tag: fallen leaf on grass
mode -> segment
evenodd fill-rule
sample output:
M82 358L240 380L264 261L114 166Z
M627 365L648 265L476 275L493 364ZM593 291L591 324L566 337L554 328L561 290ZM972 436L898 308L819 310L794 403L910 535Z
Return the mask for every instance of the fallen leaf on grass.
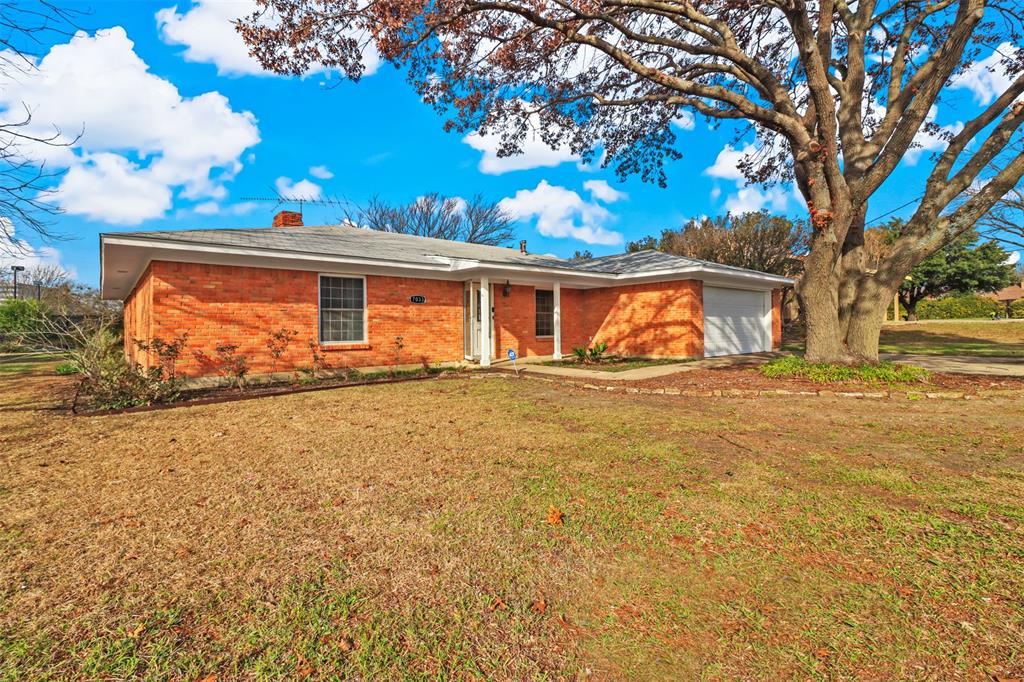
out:
M313 673L313 669L304 655L301 652L296 655L297 661L297 666L295 672L297 677L303 679L308 677Z
M354 641L350 637L346 636L342 636L339 641L339 647L343 652L347 652L351 651L354 647Z
M815 650L813 655L820 660L824 660L830 656L832 652L827 648L823 647Z
M197 682L217 682L218 677L216 673L212 673L208 675L197 680Z
M531 611L537 614L544 614L546 610L546 602L544 599L540 599L533 602L531 606Z
M492 601L489 607L489 611L493 612L499 609L507 608L507 604L499 597L495 597Z
M564 513L552 504L548 509L547 522L551 525L563 525Z
M137 639L141 635L145 628L144 624L140 624L134 629L128 633L129 638L133 639Z

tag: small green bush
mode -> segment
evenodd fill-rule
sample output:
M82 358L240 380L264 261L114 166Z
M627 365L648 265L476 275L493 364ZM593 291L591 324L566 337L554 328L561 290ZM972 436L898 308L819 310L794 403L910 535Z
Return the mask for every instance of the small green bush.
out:
M121 339L107 326L103 325L90 332L83 333L76 346L67 353L79 375L79 383L73 405L84 404L93 409L117 409L155 403L171 402L180 396L182 381L177 377L166 373L163 367L143 368L139 365L126 360Z
M123 357L112 356L105 361L98 375L83 378L81 392L92 408L105 409L117 409L166 402L171 402L177 398L180 392L180 383L175 379L164 379L159 368L142 369L139 365L127 363Z
M994 299L974 294L966 294L962 295L948 295L940 298L921 301L917 306L916 311L919 319L925 320L934 319L969 319L976 318L989 319L1001 311L1002 306Z
M55 369L56 374L64 376L78 374L80 370L76 364L72 362L62 362L57 365Z
M597 344L590 348L582 347L573 347L572 351L576 362L587 364L592 364L599 363L610 358L606 354L607 348L607 344L602 342Z
M1024 298L1014 301L1010 306L1010 316L1015 319L1024 319Z
M922 382L928 380L929 372L922 368L888 362L882 362L877 365L866 364L853 366L824 363L809 363L802 358L793 355L773 360L763 365L761 370L764 376L771 378L799 377L818 383L831 383L845 381L858 381L870 383L899 383Z
M8 299L0 303L0 342L6 349L15 350L27 345L30 338L38 333L41 325L42 309L38 302L34 300Z

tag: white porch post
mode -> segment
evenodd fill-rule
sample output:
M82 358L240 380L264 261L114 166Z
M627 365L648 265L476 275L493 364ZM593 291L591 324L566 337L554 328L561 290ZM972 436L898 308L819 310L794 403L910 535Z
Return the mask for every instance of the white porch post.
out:
M561 344L561 318L560 295L560 283L555 282L553 286L553 359L558 360L562 359Z
M490 298L489 281L487 277L481 277L480 284L480 366L485 367L490 366L491 356L491 340L490 336L491 316L491 305Z

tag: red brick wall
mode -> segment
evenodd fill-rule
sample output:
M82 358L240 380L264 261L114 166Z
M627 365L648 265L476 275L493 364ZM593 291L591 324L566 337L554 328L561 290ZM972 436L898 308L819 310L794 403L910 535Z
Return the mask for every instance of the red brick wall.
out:
M683 357L703 355L702 282L695 280L680 280L669 282L629 285L586 290L583 299L586 329L590 345L602 342L608 344L608 352L632 356L654 356Z
M693 280L581 290L561 288L562 328L562 353L568 355L575 346L590 346L602 342L607 343L609 352L637 356L701 356L703 352L702 282ZM499 357L503 357L507 348L515 348L520 356L550 355L553 350L553 339L535 337L535 287L512 285L509 297L502 296L503 285L496 283L494 288L495 332Z
M218 345L235 345L248 359L251 372L289 371L308 367L313 363L308 341L317 339L317 272L154 261L125 303L126 353L146 365L154 362L136 353L133 340L172 339L188 331L188 346L176 369L184 375L199 376L217 373L212 362ZM561 288L563 354L569 355L573 347L607 343L610 352L636 356L699 356L703 354L702 283L688 280L584 290ZM463 282L367 276L368 344L317 346L334 368L462 360L463 356ZM503 284L494 283L496 357L504 357L506 348L515 348L521 357L552 354L554 339L535 336L535 289L531 286L512 286L509 298L502 295ZM299 332L278 363L274 364L266 345L271 331L283 328ZM410 296L425 295L426 304L411 304ZM404 346L396 356L395 338L401 335Z
M150 363L145 353L139 350L134 343L135 339L145 340L152 337L152 286L151 267L148 266L139 280L135 288L124 302L124 344L126 356L130 361L139 363L148 367Z
M782 342L782 289L774 289L772 293L772 350L780 350Z
M553 337L536 337L536 290L534 286L512 285L509 297L503 296L504 284L495 283L493 294L495 339L497 343L497 357L504 358L508 348L514 348L520 357L552 355L554 347ZM560 293L562 340L562 354L570 354L573 346L584 345L588 342L583 309L584 291L562 287Z
M238 353L247 356L252 373L287 371L309 367L313 363L308 341L318 339L317 273L313 272L155 261L148 274L149 284L140 281L139 291L148 285L152 291L152 322L149 336L170 340L186 330L189 334L188 346L177 367L180 373L194 377L217 373L207 360L215 358L218 344L238 345ZM366 276L368 343L356 345L327 345L319 347L332 367L358 367L462 360L462 282ZM283 328L299 332L275 366L266 346L270 331ZM137 336L144 327L129 323L126 306L126 338ZM409 299L415 293L426 296L426 304L412 304ZM396 356L395 339L403 336L403 348Z

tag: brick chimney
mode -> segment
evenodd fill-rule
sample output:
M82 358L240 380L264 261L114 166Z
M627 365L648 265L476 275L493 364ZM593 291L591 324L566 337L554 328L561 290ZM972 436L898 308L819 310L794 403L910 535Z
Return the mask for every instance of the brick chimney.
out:
M521 240L520 243L520 250L521 254L527 254L527 241L525 240Z
M299 227L303 225L302 213L291 211L280 211L273 217L272 227Z

